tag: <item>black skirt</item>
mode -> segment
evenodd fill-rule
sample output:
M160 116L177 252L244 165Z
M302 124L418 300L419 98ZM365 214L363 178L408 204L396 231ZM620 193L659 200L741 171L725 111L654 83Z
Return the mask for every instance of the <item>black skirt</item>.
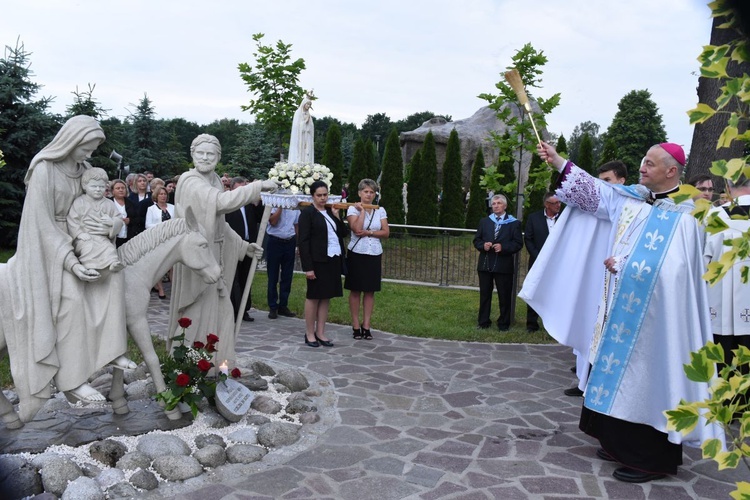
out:
M347 271L344 287L348 290L363 292L375 292L381 290L381 265L382 255L369 255L353 252L349 252Z
M312 280L307 279L307 288L306 299L326 299L343 296L343 292L341 280L341 260L340 256L329 257L326 262L313 262L313 269L315 273L316 279Z

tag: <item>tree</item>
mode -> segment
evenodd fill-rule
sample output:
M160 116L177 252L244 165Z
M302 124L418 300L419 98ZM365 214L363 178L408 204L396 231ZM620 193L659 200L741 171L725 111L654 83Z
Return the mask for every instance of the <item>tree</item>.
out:
M487 211L486 192L480 185L480 181L485 169L485 162L482 147L478 149L471 173L469 200L467 205L465 223L465 228L470 229L476 229L479 225L479 221L486 215Z
M558 153L568 153L568 148L567 143L563 135L561 134L558 139L556 145L556 149Z
M610 161L618 160L618 153L617 148L615 143L611 138L607 138L604 143L601 154L599 160L598 165L601 165Z
M578 153L578 160L574 163L590 174L594 174L594 164L593 143L589 134L588 133L584 133L580 142Z
M291 61L291 44L286 44L279 40L274 47L262 44L263 33L255 33L252 38L256 43L256 50L253 54L255 67L243 62L238 65L240 75L253 96L247 105L242 106L243 111L250 111L256 118L257 122L264 125L269 132L278 138L278 151L280 155L284 150L282 146L291 131L292 120L294 113L302 99L304 91L298 83L301 72L306 68L303 58Z
M0 246L7 247L15 245L21 215L24 193L23 179L33 157L51 139L61 124L46 112L52 100L51 97L35 98L41 86L30 80L33 75L30 69L29 54L21 43L17 42L15 48L6 47L3 59L0 59L0 149L4 154L5 167L0 168Z
M259 124L247 124L242 126L241 130L237 137L236 144L233 149L228 151L226 157L228 161L228 168L233 176L243 176L249 179L267 179L269 169L273 167L276 160L276 150L274 140L267 132L264 126Z
M380 204L386 207L389 223L394 224L403 224L405 220L403 200L403 163L399 141L399 135L396 127L392 128L385 145L380 187Z
M84 91L79 91L77 87L73 93L74 97L74 102L66 108L66 118L70 118L77 115L84 115L93 117L99 119L107 114L107 112L93 96L96 85L88 84L88 90Z
M452 118L451 115L439 115L429 111L424 111L422 112L414 113L401 120L394 123L399 133L415 130L421 126L427 121L436 116L443 116L446 120L450 122Z
M414 165L408 190L409 225L436 226L438 221L438 213L437 200L438 196L437 181L437 163L434 136L430 130L426 136L421 150L422 154L419 164Z
M510 139L510 133L506 130L500 142L497 164L484 169L484 173L480 180L480 186L486 190L491 191L495 194L502 194L507 197L508 205L505 210L511 214L516 212L516 198L518 182L516 177L515 168L515 162L512 149L514 147L513 143Z
M529 215L544 208L543 201L543 197L546 192L550 190L549 184L550 182L549 167L537 154L532 158L529 172L528 195L525 200L525 204L524 217L522 221L523 228L525 227Z
M353 155L347 181L349 182L348 197L348 201L352 202L356 202L360 201L358 193L358 185L361 180L367 177L367 158L366 143L360 136L355 142Z
M382 159L381 154L381 147L382 141L385 141L391 128L394 126L391 120L385 113L379 113L372 115L368 115L361 128L361 133L364 139L369 139L375 144L378 154L378 165Z
M523 197L526 193L521 168L525 158L535 155L537 142L532 126L527 117L526 109L518 104L517 97L513 89L503 79L495 85L500 92L498 95L483 93L479 97L489 102L489 106L496 111L499 119L507 124L510 134L502 136L495 135L494 140L504 160L511 158L516 162L516 177L519 182L515 197ZM539 130L546 129L546 117L560 102L560 93L555 94L547 99L532 96L530 90L540 88L542 68L549 61L542 51L535 50L532 45L527 43L512 56L512 63L507 69L517 69L520 75L530 99L534 98L541 112L535 113L533 119ZM484 177L485 187L497 183L486 178L497 174L488 168ZM516 210L516 218L522 219L523 203L518 203ZM514 105L518 112L518 116L511 114ZM509 206L508 213L513 213Z
M405 181L407 184L407 202L405 208L405 215L406 223L411 224L411 220L409 210L410 205L417 202L419 187L411 182L413 172L417 170L421 169L421 164L422 152L419 148L412 157L410 161L406 166L405 171Z
M713 105L720 98L725 112L716 114L710 121L696 121L690 149L690 156L686 173L686 180L700 174L708 174L714 160L728 160L744 156L745 141L723 142L722 146L717 148L722 133L728 125L733 112L740 116L746 111L742 109L744 105L732 89L728 93L722 89L729 81L735 86L745 74L750 74L750 60L732 57L725 65L720 64L714 67L708 67L706 71L702 70L698 82L698 102L707 105ZM724 15L714 16L710 37L710 47L721 47L729 44L746 43L746 37L734 22L732 28L725 30L727 19ZM719 48L703 53L699 59L705 64L720 54ZM738 129L739 133L743 133L747 127L743 124L742 128ZM737 7L731 8L739 8L740 2L734 2ZM733 2L722 2L728 5Z
M377 180L379 172L379 162L375 144L369 139L365 139L365 163L366 167L365 172L365 178Z
M651 146L666 141L666 133L662 121L662 117L658 112L658 108L651 98L649 90L633 90L624 96L618 104L618 110L606 134L608 139L614 141L617 147L619 159L625 163L628 169L628 184L638 183L638 172L642 158Z
M333 174L333 177L330 191L335 194L341 192L343 185L343 179L344 165L342 152L341 148L342 144L341 128L334 122L329 126L325 139L325 145L322 158L322 163L327 166Z
M219 141L221 145L223 154L236 150L242 138L246 133L246 125L242 124L236 119L228 119L224 118L212 122L204 127L205 133L215 136ZM266 135L265 130L263 135Z
M152 104L146 93L145 94L130 117L132 121L131 138L129 156L131 160L134 172L142 172L148 170L155 171L155 176L157 173L157 152L160 141L158 124L155 118L156 113Z
M596 164L598 157L599 157L603 142L599 132L601 127L594 122L588 121L584 121L575 127L567 143L567 146L570 160L579 166L579 151L584 135L588 134L591 142L592 150L592 156L593 164Z
M465 218L465 209L463 201L462 184L462 167L459 137L457 131L453 129L449 137L446 149L446 155L442 171L442 200L440 205L439 226L446 227L463 227Z

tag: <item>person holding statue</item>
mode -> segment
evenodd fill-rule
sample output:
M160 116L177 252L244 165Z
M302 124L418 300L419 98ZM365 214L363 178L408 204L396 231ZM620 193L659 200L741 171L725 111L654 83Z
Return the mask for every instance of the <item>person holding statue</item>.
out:
M5 268L6 282L0 293L0 319L8 347L12 374L20 400L19 412L22 421L29 422L50 396L52 383L70 399L86 402L103 402L106 398L86 383L88 378L98 369L113 361L123 368L136 367L123 356L126 350L124 273L100 273L83 265L75 255L72 239L67 226L67 215L75 199L82 193L81 176L91 167L86 160L105 139L104 131L93 117L77 115L66 122L52 141L34 157L25 177L26 195L19 227L17 250ZM113 221L93 218L90 222L88 232L98 237L113 234Z
M81 178L81 187L85 192L74 201L67 215L68 232L73 239L74 251L80 263L89 269L94 269L100 272L104 270L115 272L121 270L124 266L119 259L114 240L124 224L119 212L112 202L104 196L108 180L106 172L100 168L90 168L84 172ZM105 221L112 226L110 234L101 235L96 233L100 219Z
M314 164L314 126L312 117L310 111L314 97L311 92L306 94L299 106L294 115L290 140L289 155L288 162L291 164L295 163L310 164Z
M217 365L226 360L229 365L233 365L236 359L235 348L233 307L230 299L231 289L238 262L249 256L261 254L263 249L255 243L243 241L226 223L224 215L246 205L259 202L261 190L273 190L278 187L277 183L269 180L253 182L227 192L215 169L221 157L221 145L215 136L202 134L193 140L190 149L194 168L181 175L175 194L175 217L183 217L190 206L202 225L214 255L222 270L222 275L217 283L207 285L197 273L180 264L175 265L173 274L174 278L170 308L170 331L176 335L182 331L176 323L180 317L189 317L193 323L186 331L186 342L189 346L196 340L201 340L211 332L219 336L215 360Z

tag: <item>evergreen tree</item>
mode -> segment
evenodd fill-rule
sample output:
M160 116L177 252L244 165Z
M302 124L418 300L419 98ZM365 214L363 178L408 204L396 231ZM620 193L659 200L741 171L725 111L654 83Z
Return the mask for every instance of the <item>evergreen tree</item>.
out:
M588 133L584 133L579 146L578 153L578 160L575 164L587 172L593 174L594 169L593 146L592 141Z
M477 229L479 222L487 213L486 191L481 187L480 183L481 177L484 173L485 165L483 150L479 146L471 173L469 200L466 211L465 228L470 229Z
M613 140L607 138L604 143L601 156L600 155L599 166L610 161L618 160L618 154L616 145Z
M437 200L438 196L437 181L437 163L434 137L432 132L428 132L423 143L421 159L418 165L413 165L409 190L408 202L409 208L409 223L413 225L428 226L436 226L438 221L438 213ZM414 190L414 196L411 195Z
M155 171L156 167L157 148L159 143L158 124L155 118L155 111L151 101L145 93L136 109L136 112L131 115L132 124L130 150L128 155L131 159L131 171L138 172L142 172L148 170Z
M367 154L365 141L360 136L355 143L353 155L348 178L349 187L347 200L350 202L356 202L360 201L358 193L358 185L361 180L367 177Z
M396 128L392 128L385 145L380 188L381 197L379 203L386 208L389 223L396 224L403 224L405 219L404 215L403 196L403 163L399 141L399 136Z
M342 191L343 183L343 176L344 168L343 157L341 148L342 144L341 129L334 121L329 127L325 139L325 145L322 158L322 163L329 168L333 175L332 183L329 191L334 194L338 194Z
M0 247L11 247L16 244L18 227L21 215L24 192L24 176L34 155L44 147L53 137L60 124L46 112L52 99L47 97L36 99L40 86L30 79L33 74L30 70L29 53L25 51L23 44L17 44L15 48L6 47L4 56L0 61L0 149L3 153L6 165L0 169Z
M562 134L561 134L557 141L556 150L564 157L568 158L568 147L567 142ZM550 180L547 191L553 191L556 186L559 174L555 169L551 169Z
M556 149L558 153L566 153L568 152L568 148L567 143L563 135L561 134L557 140Z
M267 179L269 169L275 164L276 154L275 138L269 133L263 125L257 123L244 125L235 142L235 146L221 157L227 159L228 170L232 176L243 176L249 179Z
M379 173L379 162L377 150L376 145L368 138L365 143L366 163L366 172L365 177L373 180L377 180Z
M657 106L651 98L649 90L633 90L623 97L618 104L618 110L606 134L608 140L612 140L617 147L618 159L624 162L628 169L628 184L638 183L640 162L650 147L656 144L666 141L666 133Z
M440 205L439 226L446 227L464 227L465 209L462 197L462 169L459 137L455 127L451 132L447 143L445 160L442 171L443 180L442 187L442 200Z
M510 138L510 133L506 131L502 138L495 143L500 145L498 156L497 164L486 168L479 184L488 191L506 196L508 203L506 210L509 214L515 214L518 183L515 172L515 168L516 160L513 154L513 142ZM489 207L485 209L488 211Z
M579 165L579 159L581 143L585 134L588 134L592 149L593 164L596 164L598 158L603 144L603 140L600 134L600 127L597 123L589 121L584 121L575 127L567 142L567 146L569 154L569 159L577 165Z
M405 208L406 222L407 224L411 224L410 213L409 208L412 203L416 203L419 195L418 194L419 186L418 186L412 182L412 174L415 170L419 170L421 167L422 150L420 149L415 152L410 161L406 166L405 173L405 182L407 182L407 203Z

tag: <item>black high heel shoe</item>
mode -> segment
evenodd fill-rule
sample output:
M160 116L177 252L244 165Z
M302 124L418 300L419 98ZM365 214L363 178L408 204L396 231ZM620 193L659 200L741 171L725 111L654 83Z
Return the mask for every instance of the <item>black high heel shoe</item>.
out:
M317 335L315 336L317 343L316 341L316 345L318 343L326 347L332 347L334 346L333 342L332 342L328 340L324 340L317 337Z
M361 327L362 337L363 339L368 340L372 340L373 338L370 329L366 329L363 327Z
M308 335L304 334L304 342L307 346L312 347L318 347L321 345L317 342L319 341L312 341L312 342L307 340L307 336ZM316 338L317 340L317 335Z
M363 336L361 328L353 328L353 339L355 340L359 340L363 339Z

